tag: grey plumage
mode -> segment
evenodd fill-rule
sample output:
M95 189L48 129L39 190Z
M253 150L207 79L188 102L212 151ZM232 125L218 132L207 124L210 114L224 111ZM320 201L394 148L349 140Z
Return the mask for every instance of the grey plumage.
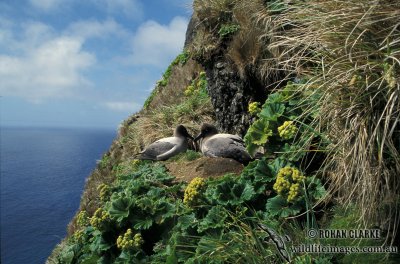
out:
M135 158L145 160L152 160L159 161L166 160L178 154L187 150L188 146L188 138L193 139L193 137L188 133L186 129L183 125L179 125L174 132L174 136L160 139L156 141L148 146L141 152L135 155Z
M219 134L215 126L208 124L203 124L201 128L201 132L195 139L195 141L199 141L200 150L205 156L214 157L218 157L231 158L241 163L246 164L253 159L246 150L244 142L242 138L236 135L228 134Z

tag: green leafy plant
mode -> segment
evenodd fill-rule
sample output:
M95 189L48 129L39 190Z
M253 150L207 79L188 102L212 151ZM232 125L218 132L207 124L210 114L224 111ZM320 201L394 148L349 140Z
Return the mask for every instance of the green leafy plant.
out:
M234 34L238 31L240 30L240 26L236 24L223 24L220 28L218 32L220 38L226 38Z

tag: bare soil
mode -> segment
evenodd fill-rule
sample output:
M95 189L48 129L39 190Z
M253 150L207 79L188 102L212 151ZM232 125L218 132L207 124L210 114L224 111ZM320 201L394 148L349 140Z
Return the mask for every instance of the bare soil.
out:
M241 163L231 159L221 158L217 158L203 157L193 161L190 161L166 162L165 165L168 170L170 174L176 177L176 181L181 181L190 182L193 178L198 177L204 178L215 177L220 177L228 173L232 173L238 175L241 173L244 167Z

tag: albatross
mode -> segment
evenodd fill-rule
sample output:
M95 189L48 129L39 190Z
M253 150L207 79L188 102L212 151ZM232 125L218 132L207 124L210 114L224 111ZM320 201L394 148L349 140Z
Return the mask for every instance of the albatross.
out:
M160 139L154 142L148 146L141 152L133 156L136 158L143 160L148 160L161 161L166 160L178 154L187 150L188 146L188 140L189 138L193 140L193 138L188 132L186 128L182 125L178 125L175 130L173 137L168 137Z
M235 160L241 163L246 164L252 160L253 160L249 153L246 150L244 142L242 138L237 135L229 134L220 134L215 126L210 124L204 123L201 128L201 132L193 141L199 141L199 146L201 151L205 156L212 157L219 157L230 158Z

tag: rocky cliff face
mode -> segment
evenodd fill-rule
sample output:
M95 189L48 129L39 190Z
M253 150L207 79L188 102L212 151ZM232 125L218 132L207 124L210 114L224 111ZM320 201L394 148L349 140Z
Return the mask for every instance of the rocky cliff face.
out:
M201 64L207 74L208 85L207 89L215 112L216 124L220 131L244 136L252 120L252 116L248 112L248 105L252 102L258 102L262 104L268 96L270 89L275 88L272 84L283 79L283 74L276 73L266 77L259 73L261 65L268 55L263 46L264 45L254 24L247 19L238 19L242 15L232 13L241 11L233 10L219 15L218 19L214 20L210 17L202 18L202 12L211 7L197 6L187 29L185 46L191 53L194 60Z
M195 59L204 67L207 75L208 85L207 89L216 115L216 125L221 131L244 136L250 124L251 117L247 110L249 102L263 100L265 100L265 94L262 87L256 78L252 82L247 78L240 77L239 73L234 67L232 61L224 55L227 48L227 44L230 40L218 43L219 47L215 47L219 54L213 54L211 58L199 57ZM201 31L207 30L199 22L195 14L190 21L186 35L185 46L190 49L190 46L194 44L193 41L196 41L195 36Z
M206 65L206 70L209 82L208 83L208 91L216 114L217 124L221 131L244 136L251 122L252 117L248 112L248 106L251 101L265 100L265 94L257 98L257 95L262 88L258 84L255 85L248 81L240 78L238 73L233 68L230 62L225 59L227 58L222 58L211 65Z

